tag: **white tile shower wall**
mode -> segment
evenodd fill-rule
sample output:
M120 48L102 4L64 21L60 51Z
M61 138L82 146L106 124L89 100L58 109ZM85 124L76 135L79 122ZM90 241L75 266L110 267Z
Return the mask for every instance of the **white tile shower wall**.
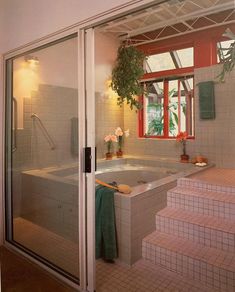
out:
M74 158L71 152L71 119L78 116L78 101L77 103L78 95L77 89L56 86L44 85L40 85L39 90L32 95L32 112L38 115L53 140L55 144L55 150L51 150L50 146L41 129L38 121L34 119L32 123L32 161L35 167L35 168L42 167L46 167L50 165L62 165L67 162L72 161L77 159L76 156Z
M60 165L72 161L77 158L71 154L71 118L78 116L77 109L77 89L48 85L40 85L38 91L32 92L31 98L24 98L24 129L18 130L17 135L17 150L14 154L13 161L15 168L26 169L47 167L53 165ZM48 141L44 135L39 123L38 120L30 118L32 113L36 113L39 117L56 145L56 150L51 150Z
M107 81L111 79L111 74L112 70L117 54L117 49L119 45L119 40L116 39L105 34L99 33L98 30L95 34L95 44L96 48L95 53L95 80L96 102L96 136L97 158L103 158L107 150L104 143L104 139L105 135L114 133L115 128L119 127L123 127L123 108L117 107L117 102L115 97L113 97L113 93L109 87Z
M203 81L216 80L216 76L221 72L221 65L216 65L210 67L195 69L195 140L188 141L187 146L187 151L190 156L194 156L200 154L207 156L211 162L215 162L218 167L232 168L235 164L235 105L234 96L235 68L231 73L227 75L225 83L221 83L215 82L215 96L216 116L215 120L200 120L199 115L198 83ZM126 105L124 111L124 128L130 128L130 137L126 141L124 150L127 154L138 155L153 155L174 157L178 157L181 153L182 150L179 144L174 141L166 140L144 139L138 138L138 114L134 111L130 111Z
M96 93L96 137L97 157L102 159L107 151L107 149L104 141L104 137L109 134L114 134L115 128L119 127L123 128L123 109L118 106L115 98L109 98L100 93ZM114 143L114 147L113 151L117 150L116 149L116 143Z
M28 169L36 169L46 167L53 165L61 165L78 159L71 154L71 117L78 117L77 110L77 89L47 85L40 85L38 91L33 91L30 98L24 98L24 129L17 129L17 149L13 154L14 183L13 188L13 194L14 198L13 202L14 206L14 217L20 216L21 210L21 200L22 196L21 181L21 171ZM51 150L47 140L43 134L37 120L33 121L31 117L31 113L35 113L39 116L48 132L54 141L56 148L55 150Z

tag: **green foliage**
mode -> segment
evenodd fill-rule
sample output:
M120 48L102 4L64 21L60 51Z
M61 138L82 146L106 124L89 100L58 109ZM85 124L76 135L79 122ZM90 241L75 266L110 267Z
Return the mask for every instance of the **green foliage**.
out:
M164 126L163 105L163 104L156 103L152 103L148 105L148 109L150 109L154 108L157 113L158 111L158 113L157 117L149 122L148 127L148 131L147 135L155 135L159 136L163 135ZM169 133L174 134L175 129L176 131L176 126L178 126L178 115L173 111L177 110L178 106L178 102L174 102L170 104L168 108L169 116ZM184 115L186 115L186 103L182 101L181 105ZM176 91L175 89L174 89L169 92L169 99L173 96Z
M114 91L118 94L117 104L121 106L126 99L127 104L129 104L132 110L134 106L137 110L141 108L141 105L135 97L136 96L140 96L145 93L145 89L141 84L139 80L144 75L143 63L146 57L144 53L138 50L132 46L120 46L118 50L117 60L115 66L112 71L112 81L111 86Z
M233 70L233 69L235 65L235 40L230 46L228 49L219 49L219 53L222 55L223 54L223 50L227 50L226 55L225 53L224 58L222 64L223 62L223 67L221 73L216 77L219 78L220 83L225 81L225 75Z
M163 109L163 105L161 104L156 103L152 103L148 105L148 109L154 108L157 113L158 111L158 117L150 121L148 125L148 131L147 135L159 135L159 136L163 134L164 122L164 118L162 114Z

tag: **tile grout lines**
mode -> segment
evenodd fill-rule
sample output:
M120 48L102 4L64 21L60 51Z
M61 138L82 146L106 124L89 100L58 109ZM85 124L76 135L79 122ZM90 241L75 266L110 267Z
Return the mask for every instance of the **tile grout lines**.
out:
M235 291L235 195L235 187L214 185L210 183L192 179L183 178L178 180L177 187L169 191L167 197L167 207L156 214L156 231L144 238L142 244L142 254L144 259L188 278L196 280L210 288L220 291Z

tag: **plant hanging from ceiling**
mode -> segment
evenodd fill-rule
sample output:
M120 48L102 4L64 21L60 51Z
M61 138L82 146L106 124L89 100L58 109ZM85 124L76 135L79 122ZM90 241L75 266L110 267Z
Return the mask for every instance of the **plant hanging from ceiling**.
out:
M222 48L218 49L220 55L224 56L223 57L222 63L223 65L221 73L216 77L219 78L219 81L224 83L226 74L231 72L235 66L235 36L231 31L230 29L227 29L223 36L229 37L232 40L234 40L234 42L231 43L229 48L228 49ZM226 52L224 55L223 51L227 51Z
M134 106L137 110L141 108L141 104L139 102L137 98L145 93L145 88L140 82L141 77L144 75L143 63L146 58L145 54L137 49L137 48L133 46L129 46L121 45L118 50L118 52L115 66L112 71L112 81L111 86L114 91L118 94L117 104L121 106L125 101L129 104L132 110Z

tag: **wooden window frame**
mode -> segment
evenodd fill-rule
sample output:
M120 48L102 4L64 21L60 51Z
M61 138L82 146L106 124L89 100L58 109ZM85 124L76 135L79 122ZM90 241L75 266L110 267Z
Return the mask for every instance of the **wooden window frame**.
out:
M193 47L194 51L194 66L162 71L156 72L146 73L143 77L141 81L152 81L161 79L163 80L169 78L184 76L190 75L194 76L194 70L198 68L207 67L218 64L217 61L217 42L227 40L227 38L221 37L228 25L221 25L221 26L212 28L207 30L203 30L198 32L192 32L190 35L190 42L189 39L189 35L184 35L180 37L174 37L156 42L148 44L139 45L138 48L142 51L146 53L146 55L150 55L163 53L175 50L185 49L186 48ZM168 135L158 136L150 136L145 135L144 130L144 115L145 99L142 95L139 99L143 106L143 107L139 112L138 120L139 118L139 137L142 138L169 139L175 139L175 137L169 137ZM195 110L195 106L192 107L192 99L188 96L189 105L187 110L192 112L189 114L194 114ZM235 29L235 24L231 24L229 26L232 30ZM193 130L194 136L188 137L194 140L195 133L195 129ZM192 125L195 127L195 117ZM165 105L164 108L165 111Z
M169 90L169 79L162 79L163 83L164 99L163 103L164 115L164 122L163 135L147 135L145 132L145 127L144 125L146 120L145 111L146 105L144 96L141 96L139 100L141 102L142 106L142 107L139 111L138 119L139 121L139 137L142 138L147 138L168 139L176 139L176 137L174 136L169 136L169 94L168 96ZM192 125L191 121L193 112L192 109L192 95L190 94L191 95L186 95L187 103L186 101L187 106L186 123L186 129L188 129L188 127L192 127ZM178 77L174 77L176 78L172 78L172 80L177 80L178 78L178 100L179 102L181 97L180 94L180 78ZM180 123L180 107L178 107L178 111L179 125ZM193 74L189 74L188 76L194 78ZM190 136L189 137L190 139L194 138L194 135ZM180 132L180 126L177 131ZM189 132L192 132L192 128L191 131ZM156 82L158 81L157 79Z

